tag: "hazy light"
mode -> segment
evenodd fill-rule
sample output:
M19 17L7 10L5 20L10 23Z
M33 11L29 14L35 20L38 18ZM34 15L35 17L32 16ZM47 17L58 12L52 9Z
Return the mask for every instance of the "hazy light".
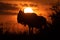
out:
M33 13L33 12L32 8L28 7L24 9L24 13Z

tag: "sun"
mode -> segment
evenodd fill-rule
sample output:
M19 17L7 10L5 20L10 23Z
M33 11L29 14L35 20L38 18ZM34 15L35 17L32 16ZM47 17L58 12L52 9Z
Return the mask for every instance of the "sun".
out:
M27 6L24 10L24 13L33 13L33 12L32 8L28 7Z

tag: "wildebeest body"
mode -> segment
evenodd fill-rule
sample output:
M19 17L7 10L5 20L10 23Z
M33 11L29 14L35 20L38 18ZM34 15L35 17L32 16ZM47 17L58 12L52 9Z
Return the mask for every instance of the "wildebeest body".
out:
M19 23L21 23L25 25L27 24L29 27L34 27L38 28L42 27L42 24L43 26L46 22L46 19L44 17L40 16L38 16L34 13L23 13L22 11L18 13L18 18L17 16L18 22Z

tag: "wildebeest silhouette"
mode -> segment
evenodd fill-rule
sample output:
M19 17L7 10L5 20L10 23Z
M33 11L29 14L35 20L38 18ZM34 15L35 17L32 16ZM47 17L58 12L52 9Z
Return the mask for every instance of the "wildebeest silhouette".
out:
M26 23L29 27L29 28L33 27L31 28L35 27L41 29L42 29L43 24L45 27L46 25L46 19L42 16L38 16L34 13L25 13L20 10L18 14L17 19L18 23L20 23L24 25L26 25Z

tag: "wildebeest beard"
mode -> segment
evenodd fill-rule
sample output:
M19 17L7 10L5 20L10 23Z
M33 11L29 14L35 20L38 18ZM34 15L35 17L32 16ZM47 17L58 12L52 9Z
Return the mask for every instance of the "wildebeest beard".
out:
M38 16L34 13L27 13L19 12L18 14L17 21L18 19L18 23L20 23L24 25L26 25L26 24L30 27L34 27L38 28L43 27L41 26L46 24L46 19L42 16Z

